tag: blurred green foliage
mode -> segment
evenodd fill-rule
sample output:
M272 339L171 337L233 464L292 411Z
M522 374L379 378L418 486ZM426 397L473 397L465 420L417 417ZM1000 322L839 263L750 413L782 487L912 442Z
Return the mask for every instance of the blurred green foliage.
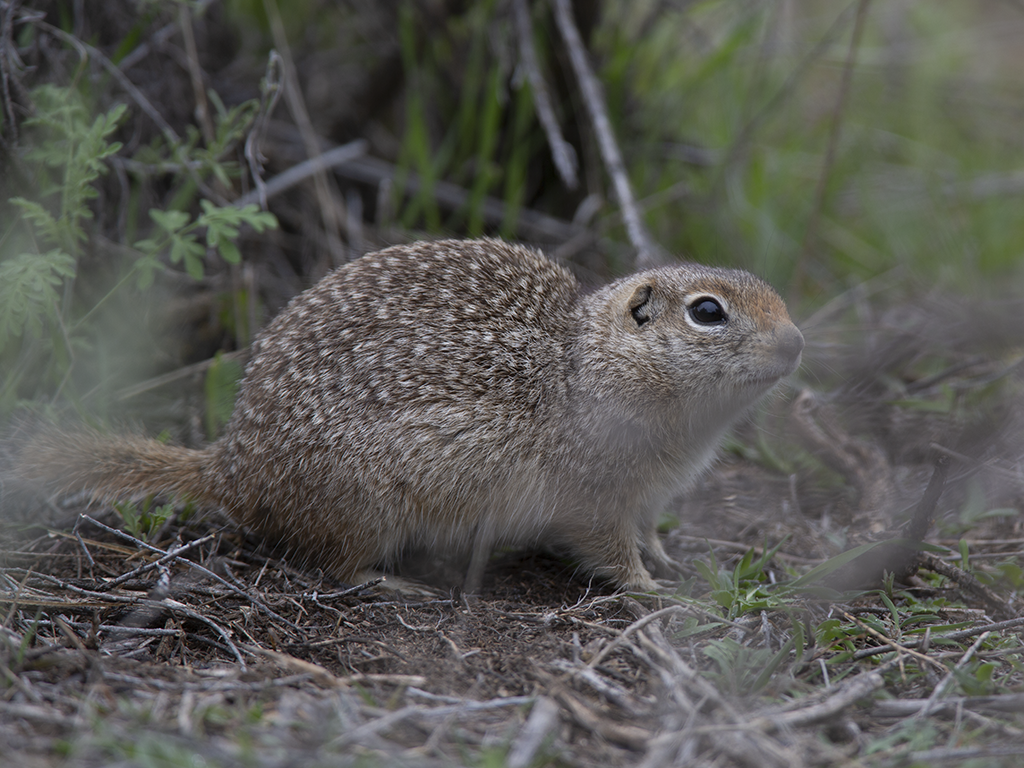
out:
M669 248L703 260L740 264L786 287L799 265L812 279L802 290L827 296L849 284L900 266L930 278L960 285L979 271L991 273L1019 268L1024 250L1024 217L1019 215L1023 186L1018 169L1024 168L1024 134L1019 130L1023 89L1009 36L1002 46L981 34L1003 10L974 4L874 3L869 6L845 110L837 116L838 91L852 32L855 4L702 2L663 12L655 3L608 4L596 46L605 56L604 76L637 188L647 195L683 186L678 200L647 212L656 236ZM827 180L817 240L805 248L805 234L833 120L840 120L837 159ZM688 163L680 149L687 146L708 150L710 166Z
M1018 11L996 4L870 3L857 49L850 46L859 4L712 1L676 4L643 0L633 3L576 4L576 11L645 218L657 241L680 257L747 268L768 278L794 301L812 308L856 283L894 271L965 291L981 276L1019 276L1024 236L1024 135L1019 128L1023 88L1012 30L1023 30ZM91 325L111 293L146 289L155 271L171 267L198 278L210 252L233 264L244 258L233 243L242 223L260 230L274 223L267 214L211 203L209 190L229 190L243 174L239 148L257 116L257 100L228 105L208 90L212 132L187 124L177 145L164 134L126 150L120 143L139 110L110 79L79 77L35 86L20 146L32 183L0 190L5 222L0 235L0 369L0 413L43 392L76 396L74 373L85 350L96 351ZM431 4L408 1L374 9L377 27L361 18L372 12L357 5L304 2L289 4L283 21L297 57L345 59L345 46L360 38L359 63L368 72L392 51L402 75L394 98L374 116L375 152L394 163L393 218L410 235L517 235L526 208L567 221L579 213L592 230L607 273L628 267L628 239L548 2L529 2L533 41L561 130L580 157L581 188L568 191L556 174L520 56L509 1ZM265 0L227 0L216 23L229 26L254 71L271 46ZM111 213L96 196L114 159L129 190L118 222L119 256L82 262L111 232ZM149 3L110 54L113 62L133 55L168 10ZM442 181L462 191L461 205L438 199ZM76 13L69 3L56 3L68 30ZM19 44L29 45L35 33L28 23L19 30ZM168 169L157 182L132 168ZM841 87L848 59L854 62L844 103ZM1003 22L1009 31L1000 39L984 34ZM299 71L311 80L325 75L309 64ZM824 157L834 136L835 158Z
M241 255L235 241L243 224L259 232L277 226L275 217L253 205L234 207L199 198L198 182L205 178L227 185L238 172L237 164L223 159L244 136L255 115L252 102L227 110L210 94L218 108L213 142L201 144L198 129L191 128L184 140L140 148L133 161L159 164L170 156L181 162L171 196L178 208L151 208L148 213L155 226L150 237L138 240L122 250L130 257L114 267L114 280L103 295L85 304L73 300L78 266L101 233L87 224L97 218L89 204L100 195L95 185L108 170L108 161L122 151L123 143L110 139L129 112L126 104L116 104L104 113L89 106L84 88L43 84L30 93L35 115L23 123L27 149L23 158L32 180L23 195L12 195L6 184L6 211L21 213L8 218L0 233L0 371L0 415L4 415L53 388L77 403L75 358L93 353L94 315L112 296L124 290L134 275L138 296L151 289L155 273L180 262L192 279L202 279L204 261L214 253L230 264L240 263ZM128 207L136 212L140 191L136 186ZM197 203L201 211L193 220L187 209ZM134 219L129 228L134 231L145 225Z

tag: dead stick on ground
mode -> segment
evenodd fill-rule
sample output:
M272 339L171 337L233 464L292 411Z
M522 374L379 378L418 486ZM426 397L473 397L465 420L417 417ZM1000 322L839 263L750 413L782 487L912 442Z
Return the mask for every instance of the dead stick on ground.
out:
M968 761L978 761L982 758L991 757L1006 757L1024 754L1024 745L1011 745L1009 746L972 747L944 747L905 753L901 756L900 764L907 765L964 765ZM973 764L993 764L985 762L979 762ZM998 764L1010 764L1004 762Z
M234 656L239 665L241 671L246 671L247 667L240 651L231 638L227 630L207 617L194 610L187 605L171 598L166 598L160 601L150 600L139 601L138 606L172 611L180 613L211 628L218 634Z
M551 0L554 8L556 23L569 51L571 63L575 74L597 138L601 154L613 184L630 240L637 250L636 267L643 269L658 266L663 260L657 252L639 213L622 156L614 136L601 87L590 66L580 35L573 19L570 0Z
M728 755L740 764L767 766L792 766L794 761L783 745L770 738L763 731L744 727L745 718L711 682L700 675L681 658L676 650L662 634L658 624L650 624L644 631L637 633L638 642L662 665L656 671L662 678L675 704L693 724L693 733L706 732L714 747ZM706 706L714 710L714 725L698 726ZM702 704L699 710L691 694L699 694Z
M553 700L545 696L540 696L534 704L526 722L517 735L510 748L505 763L508 768L525 768L536 763L535 756L549 735L559 724L559 707Z
M478 712L532 704L536 698L532 696L518 696L485 701L468 701L463 704L435 707L412 705L390 712L350 730L328 742L335 749L363 741L369 737L375 736L409 719L435 719L452 715L463 716Z
M158 611L163 611L167 610L180 613L211 628L220 636L239 664L242 671L246 671L246 666L241 654L226 630L218 624L185 604L173 599L154 600L106 594L85 590L44 574L37 574L37 577L58 585L63 589L88 597L98 598L102 602L110 602L128 604L135 608L149 608Z
M935 688L925 704L914 717L921 718L927 717L935 707L938 701L948 689L953 682L955 673L963 668L975 654L985 640L991 635L988 631L980 635L967 651L953 669L949 671L943 679Z
M201 538L167 551L167 553L159 559L146 564L129 572L125 573L109 582L105 582L96 588L100 591L105 591L118 586L123 583L148 571L158 567L178 557L189 550L202 545L214 539L216 534L210 534Z
M1024 712L1024 694L1017 693L986 696L972 696L948 697L934 707L931 712L955 710L959 708L999 713L1015 713ZM929 700L917 698L913 699L886 700L877 702L872 709L872 716L888 718L901 718L917 714Z
M943 576L951 580L963 591L971 594L983 601L993 618L1002 620L1011 619L1014 615L1013 609L1002 599L970 573L947 562L931 553L921 552L918 558L921 567Z
M1009 620L981 625L967 629L945 634L930 636L930 642L943 641L959 642L968 638L985 632L1000 631L1007 629L1012 629L1024 625L1024 617ZM862 649L854 653L850 660L857 661L872 656L890 652L894 650L889 644L884 646ZM901 647L907 649L917 648L923 643L923 639L915 639L904 642Z
M944 671L945 667L940 663L920 652L915 650L907 645L899 643L880 632L846 611L841 611L844 617L851 621L864 631L887 645L886 649L897 652L897 661L900 657L900 653L910 656L921 662L935 666L940 671Z
M141 598L107 594L83 589L51 576L39 573L34 575L38 578L56 585L62 589L82 596L97 599L101 604L110 602L130 605L134 608L150 608L159 611L169 610L178 612L213 629L223 640L238 662L242 670L246 670L246 665L239 651L224 628L181 602L168 598L161 600L139 599Z
M248 594L243 590L196 562L183 558L177 558L181 564L198 571L226 587L261 610L267 615L304 634L302 627L278 614L267 606L261 601ZM83 513L79 519L87 521L106 531L119 537L132 542L139 547L164 556L168 553L117 529L108 526ZM78 523L74 529L77 533Z
M592 668L597 666L614 650L624 643L630 634L636 632L654 621L671 614L678 613L689 615L688 609L674 605L659 610L649 614L636 621L624 630L610 643L601 649L588 664Z
M630 725L617 723L594 712L562 686L555 686L551 692L577 725L603 739L637 750L644 749L654 734L650 731Z
M728 700L711 681L703 677L680 657L676 649L667 642L657 625L652 625L644 632L637 633L638 642L652 657L657 659L662 666L655 671L664 676L664 681L669 690L673 690L675 700L687 714L695 710L691 694L698 694L702 700L719 710L721 720L737 724L741 723L743 719Z
M866 697L884 685L883 673L895 668L899 664L899 659L893 659L878 668L859 675L837 687L832 695L820 702L794 710L767 714L754 720L753 725L768 732L808 725L832 718L861 699Z

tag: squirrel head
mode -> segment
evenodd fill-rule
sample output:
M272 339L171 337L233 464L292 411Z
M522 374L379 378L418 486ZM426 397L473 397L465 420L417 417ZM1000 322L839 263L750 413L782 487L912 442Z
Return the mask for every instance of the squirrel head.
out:
M581 338L583 365L594 369L597 386L615 400L616 393L630 393L627 409L661 408L674 401L686 411L735 415L799 366L804 338L790 319L784 302L766 282L746 272L688 264L641 272L617 281L583 299L584 322L589 328ZM632 377L631 383L621 381L622 376Z

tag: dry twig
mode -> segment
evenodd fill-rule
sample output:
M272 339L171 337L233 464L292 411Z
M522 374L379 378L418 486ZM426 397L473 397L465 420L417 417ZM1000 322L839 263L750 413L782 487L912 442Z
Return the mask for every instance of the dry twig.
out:
M301 133L308 157L313 158L320 154L319 141L309 116L302 93L284 26L276 0L262 0L267 15L275 45L283 62L284 95L290 111ZM331 259L336 268L347 261L346 252L341 240L341 218L338 213L344 209L337 192L323 168L319 168L312 174Z
M282 61L279 54L272 50L269 54L264 76L261 82L261 96L259 109L246 138L244 152L255 189L254 201L258 201L262 210L267 210L267 199L266 186L263 179L263 165L265 158L261 150L261 145L269 122L281 94ZM236 201L235 205L244 205L248 203ZM252 192L244 197L251 197Z
M927 717L953 682L955 672L964 668L991 633L985 632L979 636L958 662L953 669L949 671L939 684L935 688L923 707L914 717L919 718Z
M269 616L299 632L303 631L298 625L284 618L257 599L248 594L242 589L209 570L200 564L185 558L176 557L172 558L189 568L197 571L221 584L240 597L251 603ZM84 520L114 535L131 542L141 549L145 549L165 557L168 553L156 547L138 539L123 531L108 526L83 513L78 520Z
M527 0L514 0L513 5L520 56L520 61L526 72L532 91L533 100L539 119L547 137L554 164L566 187L572 190L578 186L577 170L577 158L574 148L563 138L545 81L541 73L533 40L533 29Z
M330 149L292 167L269 180L235 201L234 206L241 207L251 203L258 202L265 207L267 199L279 194L311 177L315 177L329 169L348 163L365 154L369 144L364 140L359 139L341 146Z
M526 768L533 763L537 753L549 735L559 724L559 708L555 702L546 696L542 696L537 699L532 708L529 717L510 747L505 764L507 768Z
M639 212L622 156L613 132L601 86L593 72L573 17L570 0L551 0L555 13L556 23L569 51L570 59L586 107L597 138L602 157L613 184L630 240L636 250L636 266L642 269L651 268L665 262L650 236Z

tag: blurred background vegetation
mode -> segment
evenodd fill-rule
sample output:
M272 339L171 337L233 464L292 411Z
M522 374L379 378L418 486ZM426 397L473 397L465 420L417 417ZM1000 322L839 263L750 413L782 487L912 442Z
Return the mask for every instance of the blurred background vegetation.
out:
M83 419L135 419L160 429L175 424L186 443L213 437L229 410L231 390L254 332L290 298L338 264L383 246L424 237L494 235L536 244L593 283L629 270L635 256L582 93L548 0L290 1L0 1L3 102L0 150L0 416L69 402ZM853 289L885 292L890 303L937 290L985 300L1020 286L1024 237L1024 5L1010 0L844 2L824 0L573 2L573 17L605 94L609 117L644 219L656 244L675 257L746 268L768 278L787 297L799 321ZM268 196L262 213L257 177L269 183L312 156L348 144L348 159ZM552 131L539 121L540 85L569 148L560 170L552 158ZM537 66L523 57L530 42Z

